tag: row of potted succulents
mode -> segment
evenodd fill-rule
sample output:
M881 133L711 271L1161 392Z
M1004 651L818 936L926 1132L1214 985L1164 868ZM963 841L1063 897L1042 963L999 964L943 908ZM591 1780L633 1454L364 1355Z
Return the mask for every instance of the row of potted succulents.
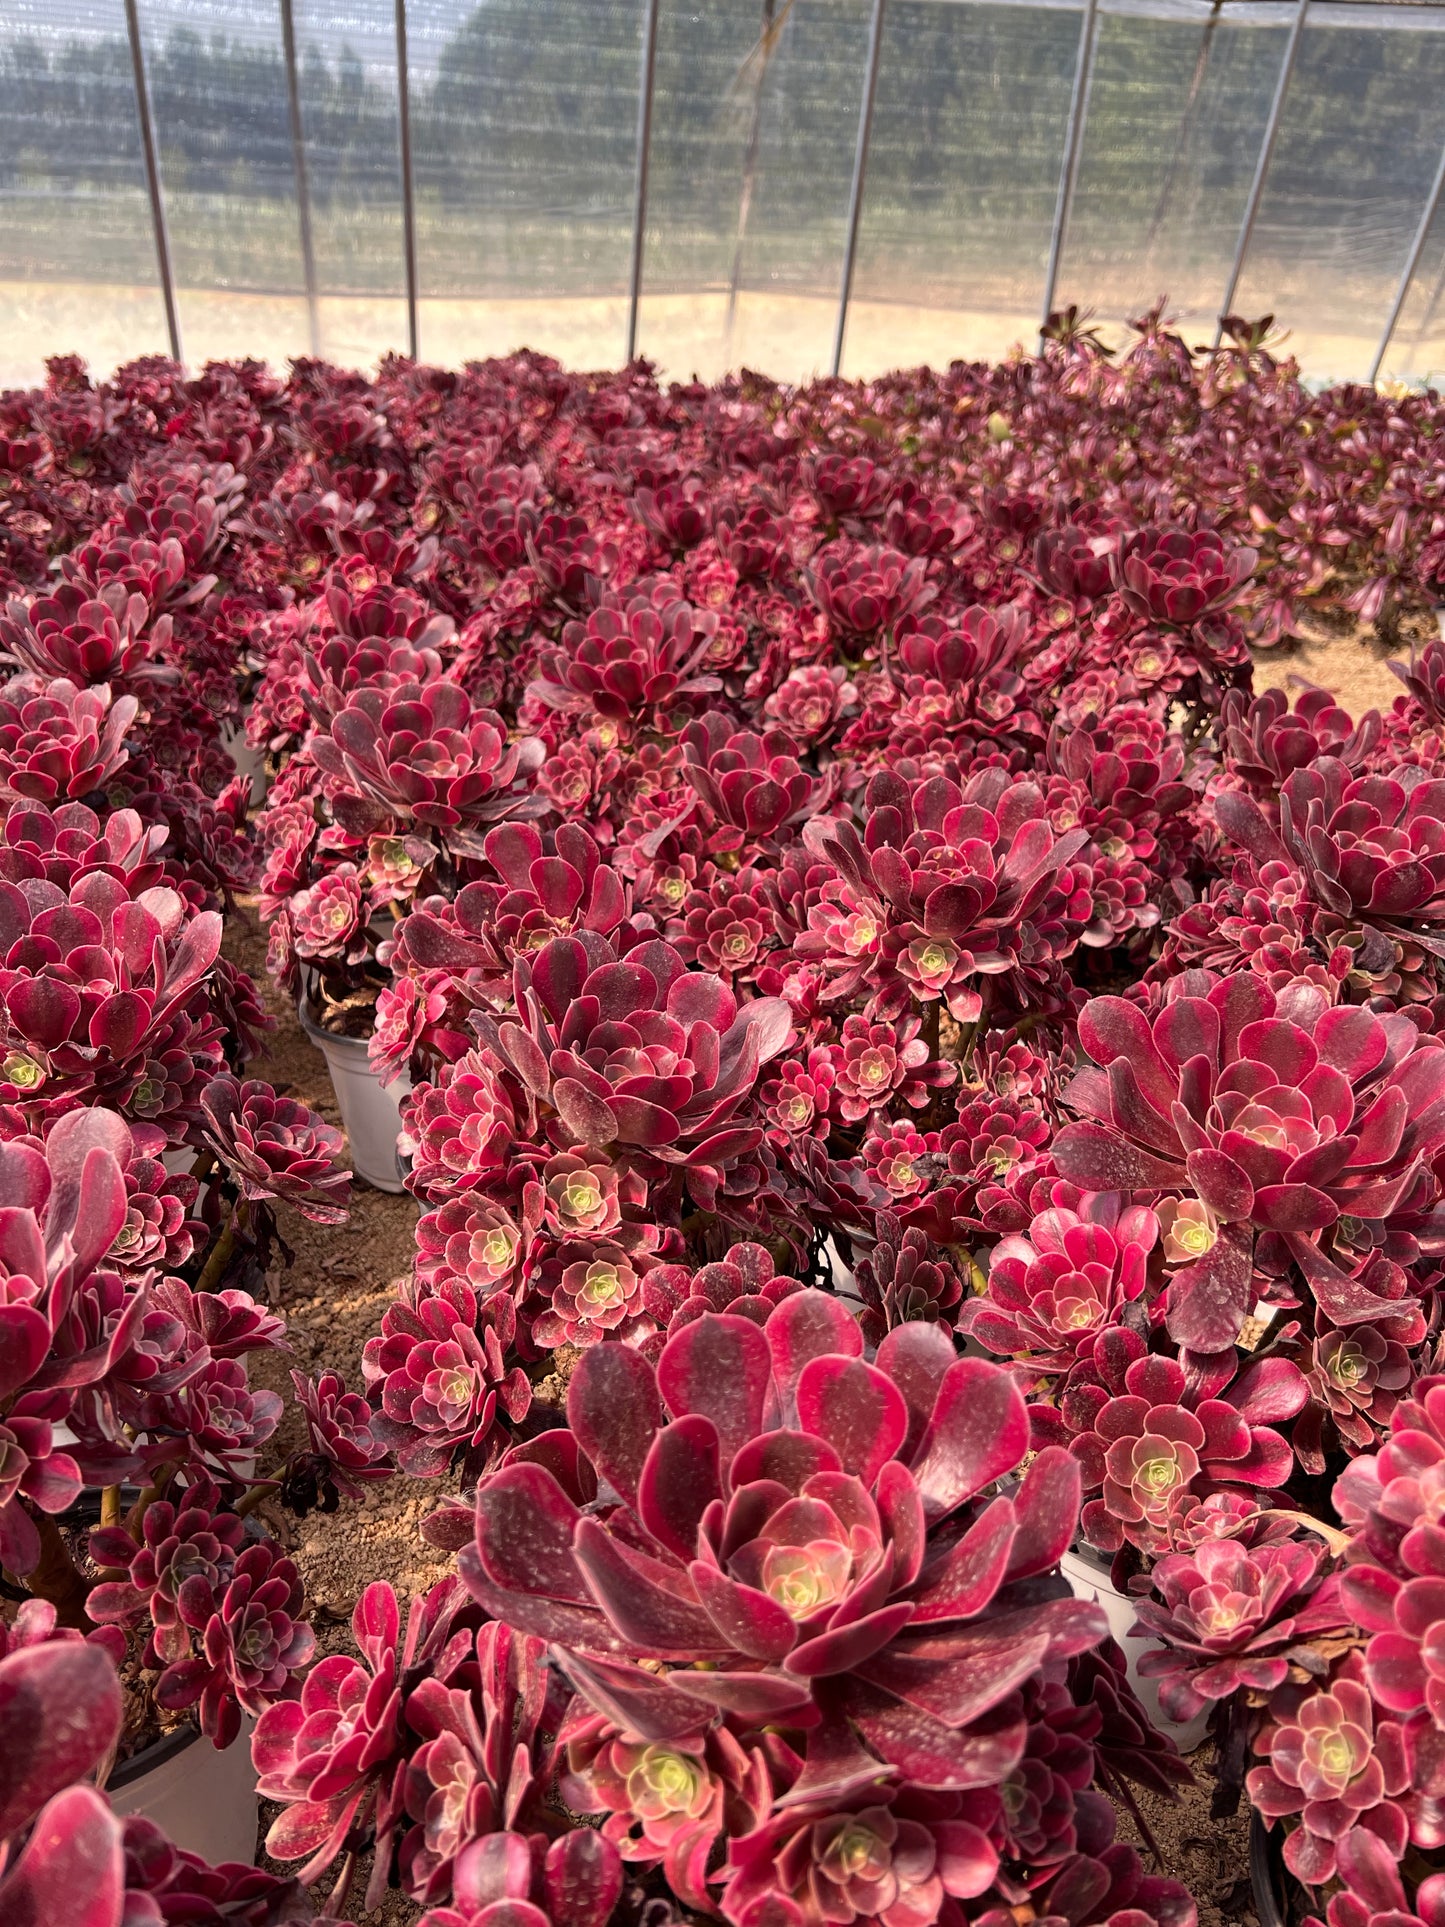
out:
M221 584L246 478L192 441L122 432L123 405L96 397L74 368L58 369L45 400L6 397L7 433L32 405L96 410L103 482L37 432L8 441L7 556L34 542L50 557L45 581L15 581L0 626L0 923L0 1556L7 1602L0 1657L0 1918L37 1925L308 1918L297 1883L254 1870L257 1802L246 1734L266 1705L290 1693L315 1652L298 1571L259 1508L304 1486L311 1455L269 1463L283 1400L250 1381L248 1360L288 1347L261 1283L277 1237L276 1201L328 1222L346 1216L350 1184L340 1132L247 1072L270 1022L249 979L222 954L223 914L258 865L243 788L217 738L239 701Z
M1417 650L1392 711L1351 720L1321 692L1250 694L1249 652L1332 610L1426 632L1445 535L1435 504L1445 419L1434 397L1305 390L1245 323L1198 363L1153 313L1117 363L1065 315L1039 357L862 385L658 387L644 366L584 379L531 356L448 374L391 361L374 382L325 368L133 366L97 390L72 363L0 407L14 683L0 697L17 900L4 983L18 1196L41 1244L103 1151L131 1178L114 1117L155 1157L185 1145L216 1179L185 1254L163 1247L194 1199L135 1207L160 1282L96 1286L139 1353L41 1415L71 1428L103 1518L69 1591L161 1705L226 1740L249 1713L261 1793L282 1805L267 1846L300 1876L166 1874L263 1920L375 1902L397 1881L439 1927L632 1927L718 1916L736 1927L1033 1920L1191 1927L1193 1901L1114 1838L1114 1808L1187 1779L1178 1751L1210 1721L1220 1806L1247 1792L1335 1927L1434 1908L1435 1780L1436 1293L1444 1235L1445 648ZM274 972L329 1055L359 1174L418 1200L415 1272L365 1349L362 1386L297 1380L310 1446L281 1467L264 1456L278 1401L247 1386L238 1355L282 1335L251 1297L279 1196L324 1216L343 1204L335 1135L243 1074L261 1019L247 985L218 958L213 902L256 884ZM314 1659L299 1575L254 1524L265 1498L331 1505L394 1473L436 1482L427 1536L458 1574L410 1603L375 1585L356 1604L351 1652ZM66 1799L123 1893L164 1856L67 1788L91 1761L35 1783L11 1834ZM233 779L218 734L239 708L265 770ZM11 1879L40 1880L60 1826L35 1821ZM205 1335L205 1396L177 1383L187 1319ZM49 1544L40 1473L10 1509ZM31 1606L24 1636L79 1662ZM386 1104L368 1149L359 1098Z

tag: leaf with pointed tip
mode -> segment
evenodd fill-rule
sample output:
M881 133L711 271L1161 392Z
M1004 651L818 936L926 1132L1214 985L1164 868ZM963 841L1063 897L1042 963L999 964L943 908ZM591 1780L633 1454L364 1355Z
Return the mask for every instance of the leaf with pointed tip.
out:
M1029 1428L1026 1404L1012 1376L1005 1368L982 1360L967 1358L956 1360L946 1372L911 1470L928 1519L934 1523L1017 1465L1029 1448Z
M859 1358L815 1357L804 1367L797 1384L798 1419L803 1430L825 1440L837 1454L844 1470L871 1487L885 1463L896 1455L906 1436L908 1415L904 1398L888 1376Z
M735 1315L707 1313L676 1333L666 1344L657 1362L657 1385L673 1416L696 1413L711 1419L718 1432L723 1462L728 1464L742 1445L762 1430L773 1390L770 1350L763 1332L755 1323Z
M623 1874L619 1851L612 1841L590 1828L579 1827L567 1832L548 1849L543 1866L543 1889L548 1912L553 1922L566 1923L566 1927L605 1927L622 1892Z
M991 1502L940 1562L928 1568L914 1596L914 1622L920 1626L929 1622L972 1619L992 1601L1008 1570L1017 1527L1014 1508L1009 1499L1001 1497Z

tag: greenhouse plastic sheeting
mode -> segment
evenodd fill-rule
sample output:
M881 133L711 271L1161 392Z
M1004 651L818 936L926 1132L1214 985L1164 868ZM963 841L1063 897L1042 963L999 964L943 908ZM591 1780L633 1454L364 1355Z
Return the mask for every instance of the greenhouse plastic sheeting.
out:
M1445 14L1437 10L1342 8L1321 5L1308 17L1235 307L1247 315L1273 310L1291 326L1297 351L1338 378L1365 379L1445 141Z
M730 367L749 365L795 379L827 365L834 333L869 25L867 0L772 0L708 0L707 6L660 0L653 140L651 144L639 341L642 351L675 370L714 378Z
M897 0L887 10L843 371L858 374L896 359L904 362L999 354L1037 328L1080 32L1080 16L1067 8L997 4L940 4L938 0Z
M0 28L0 380L35 379L45 354L77 351L107 369L128 356L164 351L167 343L122 0L11 0Z
M167 344L159 265L166 236L183 356L324 354L351 363L409 347L448 364L528 344L578 366L616 363L630 340L674 376L748 365L796 379L831 366L846 262L853 261L841 363L846 372L1004 351L1035 338L1054 262L1054 306L1077 303L1118 343L1126 320L1164 294L1190 340L1209 340L1248 225L1233 307L1248 316L1273 310L1310 375L1422 377L1445 365L1445 206L1424 220L1445 143L1445 6L1311 0L1276 124L1271 114L1298 0L829 0L288 0L182 0L134 0L154 128L160 209L151 206L124 0L8 0L0 35L0 380L35 380L45 354L76 348L102 366ZM415 274L408 276L397 16L405 20ZM881 27L869 139L858 141L874 25ZM650 26L654 53L650 142L637 141ZM1250 193L1269 126L1275 135L1257 204Z
M276 357L305 354L310 345L298 227L298 206L278 8L248 0L138 0L184 350L192 363L252 353L258 335L273 343Z
M640 61L642 0L413 0L407 9L423 355L448 362L530 346L582 365L616 364L624 354Z
M326 356L347 364L368 364L387 351L406 352L408 333L399 140L397 48L393 0L292 0L298 94L320 348Z
M1289 31L1288 9L1274 8L1262 18L1241 18L1239 9L1203 5L1163 12L1100 12L1075 195L1061 260L1060 296L1111 319L1129 316L1165 292L1188 341L1209 340L1230 270Z

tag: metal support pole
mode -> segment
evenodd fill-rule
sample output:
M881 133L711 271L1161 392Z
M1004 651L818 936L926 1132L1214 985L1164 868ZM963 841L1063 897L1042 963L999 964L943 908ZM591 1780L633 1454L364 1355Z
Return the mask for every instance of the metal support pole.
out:
M153 124L137 0L124 0L132 63L134 87L144 166L150 203L160 285L172 358L179 363L183 358L169 239Z
M1442 151L1431 190L1421 215L1382 335L1369 372L1368 381L1374 385L1423 253L1442 193L1445 189L1445 150Z
M299 238L308 315L310 353L318 358L321 351L316 272L312 235L308 177L301 107L298 65L292 0L280 0L283 47L287 78L294 175L298 201Z
M1425 340L1432 324L1442 296L1445 292L1445 260L1442 264L1432 288L1431 294L1425 306L1420 325L1416 331L1412 346L1412 354L1419 349Z
M723 359L725 367L732 364L732 345L751 207L755 192L760 143L764 93L771 54L770 38L775 14L775 0L763 0L758 64L754 87L749 134L744 156L737 223L724 324Z
M1211 11L1204 27L1173 153L1158 200L1145 245L1143 278L1147 287L1152 284L1152 267L1156 246L1193 133L1197 107L1207 72L1223 0L1212 0Z
M858 236L881 52L886 0L873 0L867 61L855 152L840 289L840 294L830 373L836 378L840 374L846 330L847 314L855 268Z
M1213 347L1218 348L1223 332L1223 318L1231 312L1247 251L1257 216L1282 114L1283 105L1296 60L1310 0L1298 0L1259 152L1254 175L1239 233L1237 245L1214 336Z
M647 0L644 24L637 127L634 209L629 285L629 301L625 360L630 363L636 357L646 228L652 122L655 88L659 0Z
M394 0L398 82L399 142L408 341L408 353L414 361L419 358L418 309L418 284L407 40L406 0Z
M1053 310L1059 269L1078 180L1093 72L1097 20L1098 0L1086 0L1080 35L1061 172L1045 279L1040 325L1042 331Z

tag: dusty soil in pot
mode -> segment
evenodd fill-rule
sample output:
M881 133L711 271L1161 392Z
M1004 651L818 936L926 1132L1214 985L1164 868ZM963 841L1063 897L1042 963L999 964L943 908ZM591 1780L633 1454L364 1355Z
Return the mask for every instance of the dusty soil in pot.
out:
M361 1351L410 1266L416 1207L410 1198L385 1195L358 1185L348 1226L320 1228L283 1210L281 1231L296 1255L289 1269L278 1262L267 1283L288 1316L294 1359L269 1355L253 1362L254 1377L288 1395L288 1413L274 1444L279 1454L303 1443L304 1430L290 1401L289 1367L313 1374L334 1367L359 1390ZM333 1517L273 1515L270 1522L294 1553L306 1576L321 1651L347 1649L349 1613L363 1588L377 1578L389 1580L404 1599L428 1587L451 1568L420 1539L419 1523L456 1486L450 1480L421 1483L398 1478L371 1488L359 1505L345 1503ZM1201 1927L1257 1927L1248 1878L1247 1809L1226 1822L1211 1819L1212 1748L1208 1742L1192 1758L1198 1784L1174 1805L1155 1798L1140 1803L1160 1853L1161 1871L1186 1882L1198 1902ZM1408 656L1410 643L1427 639L1407 632L1395 648L1382 647L1371 630L1318 622L1302 641L1256 655L1256 688L1283 687L1292 695L1305 682L1326 687L1357 717L1370 706L1387 710L1402 687L1385 665L1389 655ZM278 1024L256 1072L341 1125L324 1060L300 1029L294 1006L271 986L264 969L265 938L253 906L243 905L228 923L226 953L251 972ZM365 1913L354 1898L348 1912L369 1927L410 1927L422 1911L394 1893L377 1913ZM537 1387L540 1396L560 1403L571 1359L558 1354L557 1370ZM1120 1836L1146 1846L1129 1814L1121 1814ZM361 1868L353 1892L363 1892L367 1869ZM276 1810L263 1808L263 1834Z

